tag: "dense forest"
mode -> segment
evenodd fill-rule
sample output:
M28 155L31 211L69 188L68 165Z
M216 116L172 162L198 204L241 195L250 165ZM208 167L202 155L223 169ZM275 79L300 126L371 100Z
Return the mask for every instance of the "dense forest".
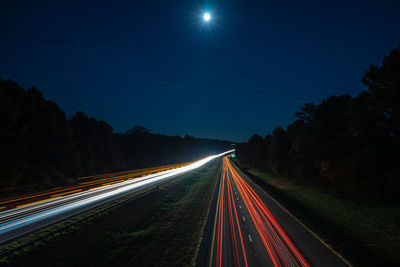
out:
M144 127L136 126L123 134L113 133L113 129L108 123L88 117L84 112L78 111L69 118L65 114L56 103L46 100L40 91L34 87L25 90L12 80L0 80L0 198L11 194L31 192L69 184L72 178L101 173L141 168L192 161L208 155L225 151L231 148L231 142L206 139L200 139L189 136L169 136L151 133Z
M274 129L272 133L264 137L257 135L252 136L247 143L238 144L237 154L240 162L250 168L254 168L303 183L325 185L355 199L393 201L400 201L400 46L384 58L381 66L371 65L362 78L363 84L367 86L367 90L354 97L348 95L334 96L329 97L317 105L312 103L306 104L294 115L298 118L285 129L279 126Z

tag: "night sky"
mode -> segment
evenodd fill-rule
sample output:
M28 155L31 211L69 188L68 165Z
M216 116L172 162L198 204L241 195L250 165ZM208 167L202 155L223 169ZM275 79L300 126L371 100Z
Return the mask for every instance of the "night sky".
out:
M14 80L25 88L35 85L47 99L57 102L68 116L79 110L111 124L115 132L123 132L135 125L147 126L153 133L173 135L189 135L245 142L253 133L269 134L276 125L286 126L294 120L293 114L306 102L318 103L329 95L347 93L355 95L365 88L359 80L370 64L379 64L385 55L400 44L400 2L395 0L371 1L259 1L242 0L218 1L201 1L145 0L133 1L13 1L2 3L0 21L0 78ZM205 10L212 14L211 22L201 21Z

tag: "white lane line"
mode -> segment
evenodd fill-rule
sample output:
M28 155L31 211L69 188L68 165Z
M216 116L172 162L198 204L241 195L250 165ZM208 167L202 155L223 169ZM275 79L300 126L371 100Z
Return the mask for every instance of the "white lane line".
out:
M250 234L248 234L248 236L251 243L252 241L252 239Z
M239 200L238 197L237 200Z
M245 217L243 215L242 219L243 217L243 221L245 221Z
M240 210L241 209L241 205L239 205Z

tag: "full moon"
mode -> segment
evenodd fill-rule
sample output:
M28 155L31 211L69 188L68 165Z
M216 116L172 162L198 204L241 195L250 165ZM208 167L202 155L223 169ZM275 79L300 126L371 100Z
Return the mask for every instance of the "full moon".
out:
M210 13L205 13L203 16L204 21L210 21L211 17Z

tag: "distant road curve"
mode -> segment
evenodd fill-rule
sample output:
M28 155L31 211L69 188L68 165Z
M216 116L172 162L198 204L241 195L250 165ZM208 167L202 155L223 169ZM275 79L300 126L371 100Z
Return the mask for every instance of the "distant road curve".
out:
M49 199L42 200L6 210L0 212L0 246L7 243L31 232L83 212L130 194L136 191L156 184L199 168L212 160L232 152L234 150L211 156L177 168L170 169L129 180L118 181L98 187L84 191L68 191L69 195L61 193Z

